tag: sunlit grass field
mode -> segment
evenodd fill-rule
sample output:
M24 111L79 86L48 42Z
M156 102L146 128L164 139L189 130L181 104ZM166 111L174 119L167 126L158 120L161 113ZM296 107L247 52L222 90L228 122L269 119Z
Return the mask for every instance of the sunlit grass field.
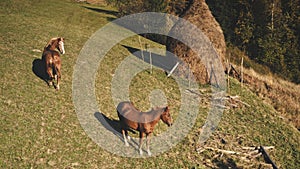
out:
M231 79L230 95L239 95L241 100L247 103L252 107L243 106L237 109L225 110L221 121L216 131L205 144L200 152L196 152L198 138L209 108L210 86L199 86L201 95L199 113L194 127L182 141L167 152L154 157L137 159L121 157L106 151L93 142L84 131L79 123L72 99L72 81L73 69L80 51L90 36L97 30L116 17L114 9L108 6L95 6L68 0L51 0L47 1L35 0L1 0L0 5L0 75L1 79L0 96L0 168L208 168L263 168L264 160L261 156L247 161L243 160L237 155L229 155L206 149L206 146L239 152L242 146L276 146L268 152L279 168L300 168L300 136L299 131L284 122L273 108L247 89L241 87L237 81ZM108 118L118 120L115 108L112 101L110 85L115 69L122 60L130 54L124 45L139 49L140 44L137 37L131 37L112 48L100 64L95 82L95 91L100 109ZM166 78L164 72L158 69L154 69L152 74L147 70L140 73L131 81L130 87L131 99L141 110L146 111L150 108L149 99L149 93L154 89L160 88L165 94L175 118L178 113L180 102L180 93L176 84L172 78ZM66 38L65 45L66 54L62 55L62 77L61 90L57 92L53 88L49 88L45 82L32 72L33 60L41 58L41 53L35 50L42 50L51 37L62 36ZM154 135L163 134L167 127L160 122L155 131ZM141 39L152 46L164 49L164 47L146 39ZM222 138L227 143L222 143ZM131 134L135 137L139 135Z

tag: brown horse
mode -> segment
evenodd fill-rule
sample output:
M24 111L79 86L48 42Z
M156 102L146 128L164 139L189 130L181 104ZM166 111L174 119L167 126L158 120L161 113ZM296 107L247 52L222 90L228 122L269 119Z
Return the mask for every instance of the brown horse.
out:
M48 85L51 86L52 85L58 90L60 89L59 84L61 77L61 60L59 52L62 54L66 53L65 52L64 47L64 38L60 37L56 37L58 38L54 38L50 39L50 40L44 48L43 54L42 55L42 59L45 63L46 67L46 71L49 77L48 81ZM54 85L53 80L54 79L58 80L56 86ZM55 50L57 49L58 51Z
M149 149L150 139L150 135L153 131L155 126L159 121L160 119L166 124L169 126L173 125L172 124L172 118L170 115L168 106L166 107L157 107L148 112L141 112L135 108L133 104L131 102L125 101L127 102L121 102L117 107L118 116L120 120L121 129L125 144L125 146L129 146L129 145L126 139L130 140L130 137L128 135L128 130L133 129L139 131L139 139L140 137L139 146L139 152L141 156L143 152L142 150L143 138L146 133L147 145L147 152L149 156L151 156L150 147Z

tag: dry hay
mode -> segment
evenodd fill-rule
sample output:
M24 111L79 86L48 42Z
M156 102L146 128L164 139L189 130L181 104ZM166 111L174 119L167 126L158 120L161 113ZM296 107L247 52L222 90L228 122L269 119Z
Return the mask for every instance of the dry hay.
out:
M212 43L213 46L216 50L224 66L225 55L226 51L226 45L225 40L222 29L217 21L216 21L204 0L195 0L189 2L191 3L181 16L184 19L189 21L200 29L209 39ZM196 78L201 84L205 84L209 82L209 74L205 66L201 61L194 51L193 51L188 47L182 43L172 38L167 38L167 50L173 53L187 63L188 63L193 73Z

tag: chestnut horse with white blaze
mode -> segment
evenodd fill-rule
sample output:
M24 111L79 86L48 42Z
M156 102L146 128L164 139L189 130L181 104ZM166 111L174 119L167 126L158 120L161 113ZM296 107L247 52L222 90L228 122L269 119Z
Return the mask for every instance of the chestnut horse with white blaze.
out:
M49 77L48 81L48 85L50 86L53 85L58 91L60 87L59 85L61 77L61 61L60 54L64 54L65 53L64 44L64 38L60 37L56 37L58 38L54 38L50 39L50 40L44 48L42 56L42 59L45 63L46 67L46 71ZM56 87L55 84L54 86L53 79L57 80Z
M153 131L156 124L161 120L170 127L172 124L172 118L170 114L168 106L166 107L159 107L153 108L148 112L141 112L135 108L132 102L126 101L118 104L117 108L118 116L120 120L121 129L125 144L125 146L129 146L129 145L126 139L130 140L130 137L128 135L128 130L132 129L135 130L139 131L139 139L140 137L139 146L139 152L141 156L143 152L142 149L143 139L144 135L146 135L147 145L147 152L149 156L151 156L150 147L149 149L150 139L150 135Z

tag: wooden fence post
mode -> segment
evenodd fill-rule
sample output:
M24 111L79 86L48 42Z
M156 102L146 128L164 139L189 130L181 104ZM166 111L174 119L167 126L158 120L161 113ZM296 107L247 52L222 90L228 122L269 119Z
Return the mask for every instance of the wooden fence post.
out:
M144 62L144 55L143 50L144 52L143 46L141 40L141 36L139 35L138 37L140 45L141 51L141 55Z
M150 59L149 57L150 60L150 64L151 74L153 73L153 69L152 58L152 54L150 49L149 54ZM150 46L150 45L149 44L149 46Z
M175 70L178 66L179 64L179 62L177 62L170 72L167 76L168 77L172 76L171 75Z
M243 64L244 60L242 56L241 65L241 88L243 85Z
M227 89L229 94L230 92L230 74L229 76L231 67L229 60L227 58Z

